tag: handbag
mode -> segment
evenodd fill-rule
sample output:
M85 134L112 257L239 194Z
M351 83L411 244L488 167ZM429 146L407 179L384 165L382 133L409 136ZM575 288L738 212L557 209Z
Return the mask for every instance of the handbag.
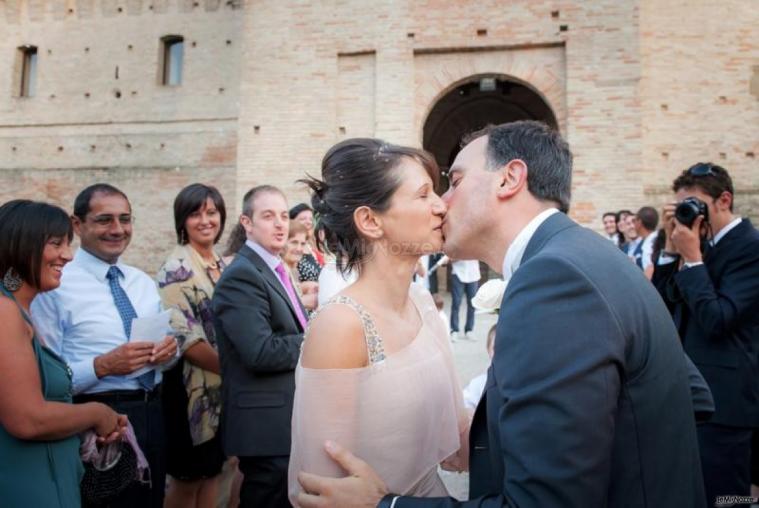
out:
M99 451L97 458L91 462L84 462L85 471L80 486L81 495L83 504L99 505L106 504L114 500L138 478L138 462L136 453L127 440L121 440L108 445Z

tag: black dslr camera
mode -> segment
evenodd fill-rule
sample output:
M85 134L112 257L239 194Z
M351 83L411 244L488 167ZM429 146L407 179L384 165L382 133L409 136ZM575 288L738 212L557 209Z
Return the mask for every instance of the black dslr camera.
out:
M707 204L699 199L694 197L689 197L678 203L675 212L675 217L678 222L690 228L693 224L696 218L700 215L704 216L704 222L708 222L709 218Z

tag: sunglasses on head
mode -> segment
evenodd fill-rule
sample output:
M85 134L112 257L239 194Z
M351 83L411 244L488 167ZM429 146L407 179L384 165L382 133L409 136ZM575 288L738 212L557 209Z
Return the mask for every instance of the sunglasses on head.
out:
M708 163L699 163L688 169L687 173L692 176L717 176L713 165Z

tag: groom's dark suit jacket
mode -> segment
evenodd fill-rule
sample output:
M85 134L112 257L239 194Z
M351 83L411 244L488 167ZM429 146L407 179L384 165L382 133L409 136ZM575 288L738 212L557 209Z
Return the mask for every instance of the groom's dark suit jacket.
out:
M222 410L220 428L224 450L227 455L245 457L286 456L290 454L291 422L294 388L294 370L298 360L304 331L281 283L262 258L245 244L228 267L223 273L215 289L212 302L222 375Z
M511 506L544 508L659 507L704 507L704 494L686 360L671 318L656 289L645 278L638 267L605 238L576 224L563 214L554 214L539 227L527 246L520 266L509 282L500 311L494 357L482 399L475 414L470 437L470 501L460 503L450 498L399 498L395 507Z

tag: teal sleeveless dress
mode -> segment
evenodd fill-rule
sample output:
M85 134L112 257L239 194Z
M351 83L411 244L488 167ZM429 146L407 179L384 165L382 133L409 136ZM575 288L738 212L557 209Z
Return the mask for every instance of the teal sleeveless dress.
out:
M77 434L65 439L50 441L29 441L17 439L11 435L0 424L0 505L4 508L30 508L34 507L57 508L77 508L81 507L80 494L80 482L84 471L79 452L80 439ZM72 403L70 368L56 355L41 345L35 335L32 340L41 380L44 400L66 403ZM15 301L14 297L0 284L0 292ZM18 307L27 322L31 323L25 312Z

